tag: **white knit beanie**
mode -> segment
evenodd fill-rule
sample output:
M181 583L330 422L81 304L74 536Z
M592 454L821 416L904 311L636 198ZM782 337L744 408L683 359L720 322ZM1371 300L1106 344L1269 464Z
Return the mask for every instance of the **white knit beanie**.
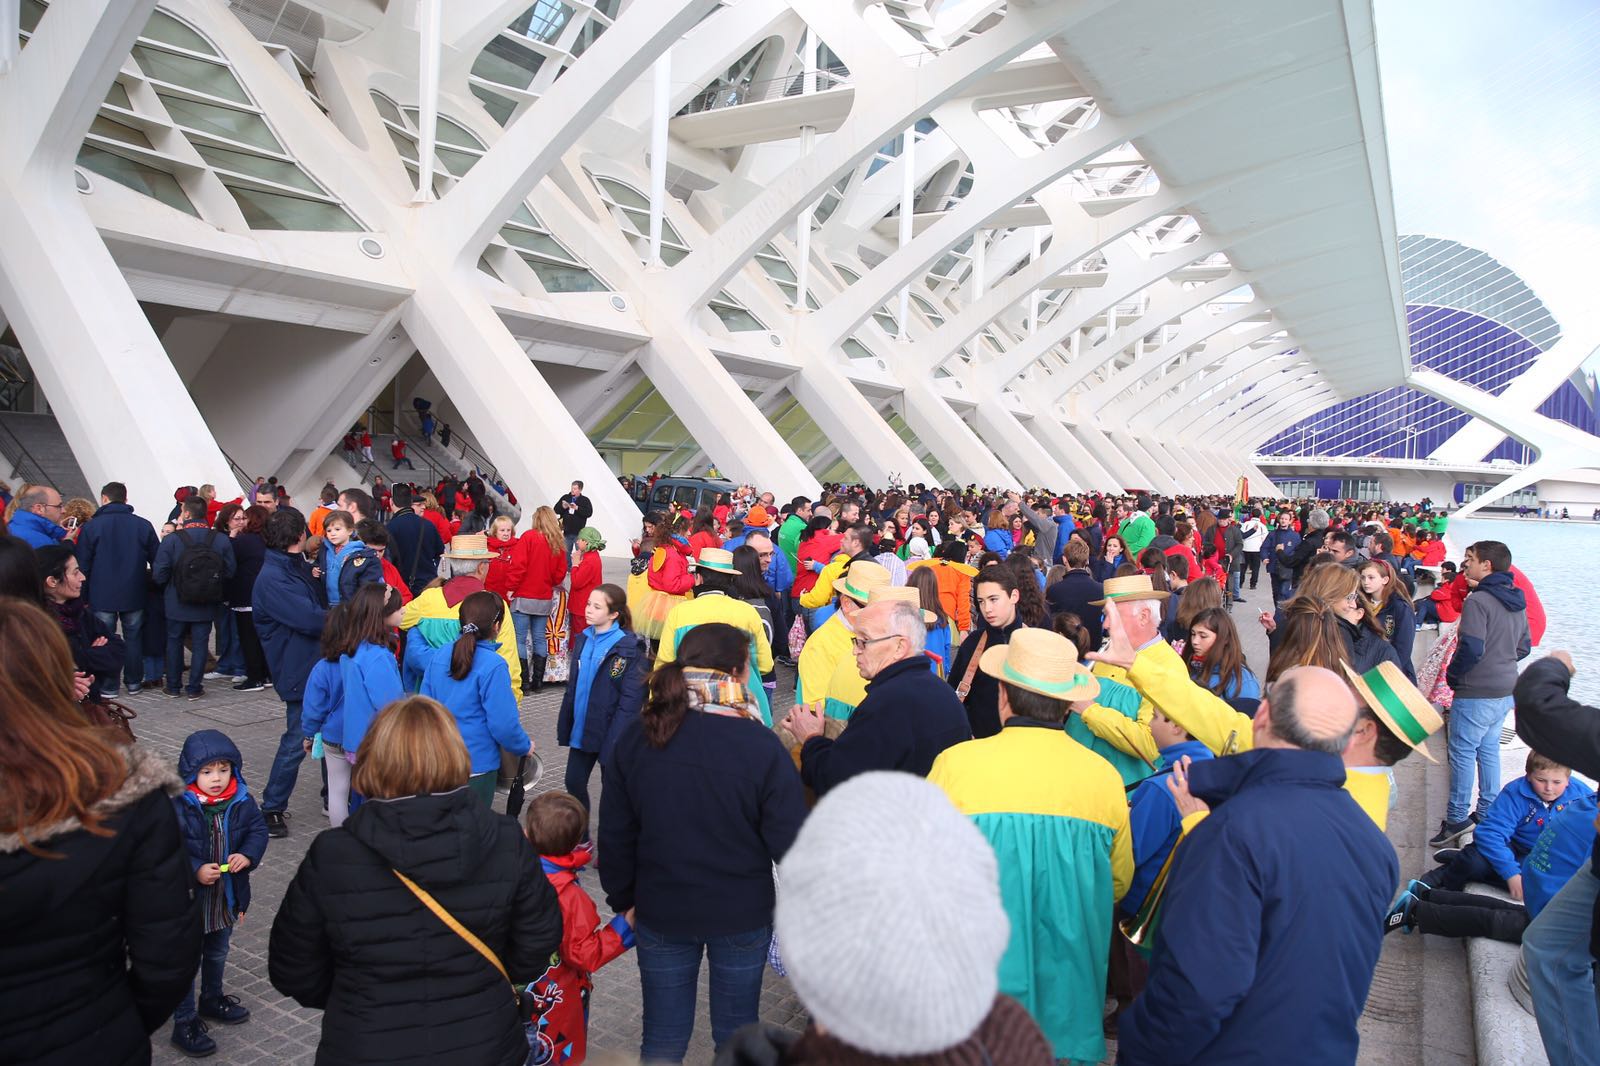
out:
M908 561L917 561L926 560L932 556L926 539L918 536L910 539L907 543L907 553Z
M819 1024L847 1045L878 1055L901 1056L939 1052L970 1038L991 1010L998 991L997 967L1008 943L1011 926L1001 903L995 855L980 831L932 783L900 772L872 772L858 776L829 792L808 818L779 868L776 929L784 965L805 1006Z

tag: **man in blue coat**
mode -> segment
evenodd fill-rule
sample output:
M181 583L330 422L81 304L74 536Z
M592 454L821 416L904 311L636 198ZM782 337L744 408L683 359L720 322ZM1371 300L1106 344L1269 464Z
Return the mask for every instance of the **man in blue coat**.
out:
M1344 789L1341 757L1357 722L1356 698L1344 681L1320 667L1290 669L1265 691L1253 721L1254 749L1200 763L1181 762L1172 772L1173 793L1183 811L1213 810L1177 847L1170 871L1148 985L1120 1022L1119 1063L1170 1066L1187 1063L1274 1064L1303 1060L1312 1048L1318 1062L1355 1062L1359 1045L1357 1028L1381 948L1383 916L1398 879L1398 860L1387 838Z
M16 509L9 525L9 533L37 549L62 542L67 532L60 524L63 514L63 501L60 493L50 485L33 486L18 498Z
M307 531L305 520L296 512L282 509L269 517L262 535L268 551L252 591L252 613L277 695L285 701L286 728L279 745L261 801L270 836L280 838L288 836L285 808L296 784L299 766L305 754L301 715L305 683L320 654L320 641L327 610L325 589L303 558Z
M198 700L204 693L202 680L205 673L212 625L224 594L225 581L235 573L236 563L229 536L213 531L207 523L207 501L199 495L191 495L180 504L180 527L161 543L155 556L152 577L156 584L164 586L163 603L167 628L166 659L166 696L176 697L181 694L178 686L182 676L184 636L190 637L190 673L187 692L189 700ZM214 595L199 600L186 596L185 557L188 552L207 549L219 557L220 579L215 584Z
M120 620L125 649L124 678L130 695L140 691L143 678L142 634L150 571L160 544L151 522L136 514L128 504L125 484L111 481L104 486L100 495L101 505L78 538L76 556L87 581L83 593L93 609L96 619L108 633L115 633ZM114 679L102 694L109 699L118 695Z
M801 741L801 780L819 796L854 776L873 770L898 770L926 777L939 753L972 737L965 708L949 684L932 671L923 650L926 632L924 612L904 601L879 602L863 608L853 619L855 634L852 647L860 674L867 680L866 697L856 708L842 733L834 740L822 735L823 716L798 708L787 724Z

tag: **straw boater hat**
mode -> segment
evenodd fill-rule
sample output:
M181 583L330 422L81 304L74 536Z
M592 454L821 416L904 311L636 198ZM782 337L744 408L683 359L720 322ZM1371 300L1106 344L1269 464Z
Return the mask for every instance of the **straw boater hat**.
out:
M1097 696L1100 684L1078 661L1076 648L1067 638L1048 630L1021 627L1012 634L1008 643L988 648L980 659L979 668L986 674L1008 684L1059 700L1076 700Z
M464 534L453 536L444 557L448 559L491 562L498 558L497 554L489 549L486 534Z
M920 592L915 588L908 586L875 586L869 591L867 601L868 605L889 601L902 602L918 608L925 624L933 624L938 618L933 612L920 608L921 600Z
M1149 575L1142 574L1133 576L1108 578L1103 584L1103 599L1088 601L1093 605L1102 605L1110 601L1137 600L1164 600L1170 597L1169 592L1155 590Z
M1438 762L1424 744L1425 739L1443 726L1442 717L1393 662L1384 662L1363 674L1357 673L1346 664L1344 669L1355 689L1375 715L1390 731L1432 762Z
M844 575L832 583L835 591L862 604L868 603L872 589L891 586L891 574L883 565L869 560L859 560L849 564Z
M701 551L698 560L691 561L691 566L696 569L704 570L733 575L740 573L734 565L732 553L724 549L712 548L706 548Z

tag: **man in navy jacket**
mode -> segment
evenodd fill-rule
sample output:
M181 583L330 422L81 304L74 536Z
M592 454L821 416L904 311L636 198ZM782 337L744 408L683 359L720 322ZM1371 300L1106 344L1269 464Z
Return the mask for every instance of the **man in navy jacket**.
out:
M82 594L92 606L96 619L108 633L115 633L120 620L125 649L124 678L130 694L139 692L143 678L142 633L150 570L160 545L151 522L136 514L126 501L128 491L123 483L111 482L104 485L100 497L101 505L78 538L76 555L87 582ZM116 697L117 689L114 678L102 694L108 698Z
M222 559L222 579L230 578L237 568L229 536L212 530L206 520L207 501L198 494L186 498L180 506L181 525L159 545L151 574L155 583L164 587L163 601L167 627L166 658L166 695L175 697L180 694L178 686L182 676L183 638L189 635L191 663L187 691L190 700L201 698L212 627L221 598L209 603L186 602L179 597L178 576L185 551L190 547L207 544Z
M251 595L255 623L277 694L285 701L286 726L260 802L271 836L277 838L288 836L284 811L296 783L299 766L305 755L301 713L305 682L319 656L321 635L327 611L324 583L313 577L303 557L307 528L304 520L296 511L276 511L268 520L262 535L268 550Z
M926 776L938 755L947 748L972 738L965 708L949 684L932 670L923 649L926 628L921 611L908 603L893 601L870 604L854 616L854 651L858 670L867 681L866 695L837 739L821 736L823 715L802 712L792 715L787 723L802 742L801 773L803 782L820 796L857 774L875 770L896 770Z
M1382 944L1382 921L1398 879L1398 860L1389 841L1344 789L1341 757L1358 719L1355 698L1345 681L1319 667L1290 669L1264 692L1253 722L1253 750L1173 769L1173 793L1184 813L1213 810L1175 849L1147 989L1121 1018L1118 1062L1167 1066L1190 1063L1272 1064L1302 1060L1312 1048L1318 1062L1355 1062L1359 1046L1358 1027Z

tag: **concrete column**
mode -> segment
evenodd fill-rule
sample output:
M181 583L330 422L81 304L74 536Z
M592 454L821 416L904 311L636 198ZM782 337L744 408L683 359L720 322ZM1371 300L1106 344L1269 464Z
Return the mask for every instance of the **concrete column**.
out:
M1023 487L1019 479L996 458L986 445L938 393L928 380L915 379L908 381L902 395L904 419L918 438L953 478L961 484L971 484L1019 489Z
M1059 491L1074 484L1071 476L1009 410L999 397L981 398L974 413L983 436L1007 467L1029 486L1047 487Z
M789 382L789 388L806 412L868 484L885 485L893 473L905 484L920 483L929 484L935 480L918 458L838 367L819 358L809 360Z

